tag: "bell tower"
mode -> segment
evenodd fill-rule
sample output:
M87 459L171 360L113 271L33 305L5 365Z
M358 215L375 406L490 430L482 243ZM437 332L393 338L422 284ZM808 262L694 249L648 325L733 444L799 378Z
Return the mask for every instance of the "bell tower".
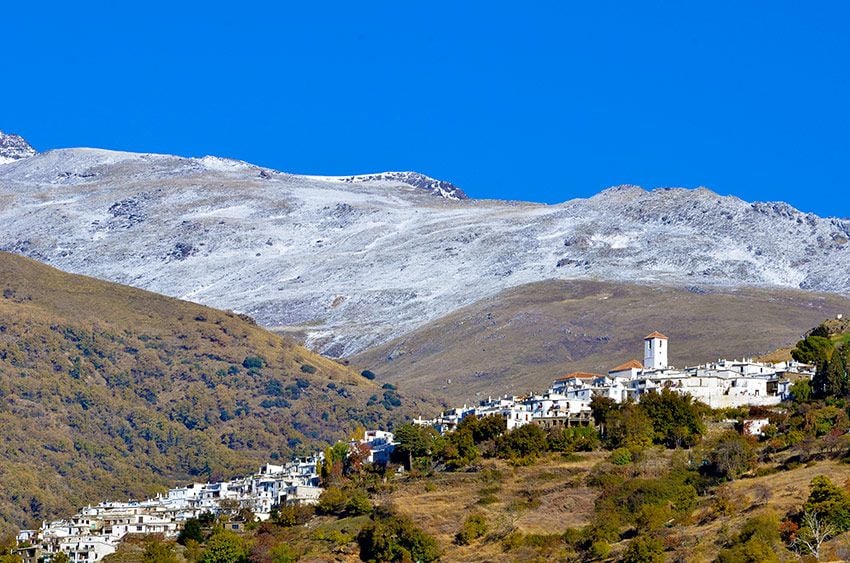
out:
M644 370L653 370L666 369L668 366L668 357L667 348L668 338L664 335L656 331L646 336L644 340L645 344L644 365Z

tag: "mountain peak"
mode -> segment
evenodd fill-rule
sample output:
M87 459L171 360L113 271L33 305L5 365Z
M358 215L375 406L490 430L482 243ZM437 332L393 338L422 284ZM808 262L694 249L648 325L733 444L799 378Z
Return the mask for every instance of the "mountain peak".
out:
M4 164L35 155L36 151L21 136L13 134L7 134L0 130L0 164Z
M436 196L452 200L464 200L469 198L460 188L449 182L432 178L421 173L410 171L390 171L378 173L350 176L336 178L347 183L362 183L380 181L401 183L417 188L425 190Z

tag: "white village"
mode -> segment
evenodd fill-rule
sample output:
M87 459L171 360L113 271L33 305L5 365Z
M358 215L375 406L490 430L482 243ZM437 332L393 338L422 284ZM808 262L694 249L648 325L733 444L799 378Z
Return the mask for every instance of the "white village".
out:
M575 372L556 379L545 393L486 399L477 406L464 406L448 410L435 419L416 419L413 423L425 426L432 426L441 433L452 431L467 415L481 417L495 415L505 419L508 430L530 423L538 424L545 428L593 424L590 405L593 397L606 397L618 403L629 401L639 402L641 395L666 389L681 394L686 394L714 409L745 406L765 406L776 405L789 398L791 384L800 379L812 379L815 371L814 366L793 361L774 363L759 362L752 359L732 360L720 359L713 363L678 369L668 364L668 337L658 332L653 332L644 338L644 361L632 360L612 368L607 374Z
M688 395L712 408L776 405L790 397L790 386L794 381L813 378L815 367L793 361L771 364L750 359L717 361L713 363L678 369L668 364L668 337L654 331L644 338L644 361L631 360L602 374L575 372L556 379L545 393L484 399L478 406L463 406L445 411L435 419L416 418L412 423L432 427L442 434L450 432L466 417L498 416L504 419L508 430L527 424L536 424L546 428L595 425L590 404L594 397L606 397L618 403L629 401L639 402L642 394L667 390ZM148 500L108 501L84 508L71 518L43 523L39 529L22 530L17 534L18 548L16 552L26 563L50 562L55 553L64 553L71 562L96 562L113 553L128 535L157 534L167 538L177 537L187 520L209 513L214 516L233 515L246 509L260 521L268 520L277 506L316 504L322 492L319 470L324 454L318 453L310 457L295 458L283 465L266 464L253 475L222 482L189 484ZM366 452L364 461L377 465L388 465L396 443L392 432L368 429L362 439L349 441L349 451ZM758 433L759 421L749 421L744 430ZM245 523L233 518L228 524L233 530L241 530Z

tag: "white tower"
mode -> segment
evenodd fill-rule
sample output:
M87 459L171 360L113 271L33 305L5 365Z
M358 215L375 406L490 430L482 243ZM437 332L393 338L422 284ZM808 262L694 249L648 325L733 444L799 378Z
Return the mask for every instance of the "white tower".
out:
M644 338L645 345L644 364L644 370L652 370L665 369L668 367L667 344L668 338L664 335L658 332L653 332Z

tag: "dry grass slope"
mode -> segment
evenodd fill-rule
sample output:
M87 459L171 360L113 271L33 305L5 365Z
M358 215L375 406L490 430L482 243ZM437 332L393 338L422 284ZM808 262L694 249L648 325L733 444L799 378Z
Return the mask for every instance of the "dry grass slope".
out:
M719 354L729 358L767 353L796 342L807 330L838 313L850 313L850 299L836 295L773 289L745 289L681 288L592 281L552 281L521 286L460 310L352 359L353 364L375 371L381 379L403 382L407 389L432 393L452 403L485 396L545 389L556 376L575 371L603 372L631 358L642 360L642 337L655 329L670 337L670 363L680 367L718 359Z

